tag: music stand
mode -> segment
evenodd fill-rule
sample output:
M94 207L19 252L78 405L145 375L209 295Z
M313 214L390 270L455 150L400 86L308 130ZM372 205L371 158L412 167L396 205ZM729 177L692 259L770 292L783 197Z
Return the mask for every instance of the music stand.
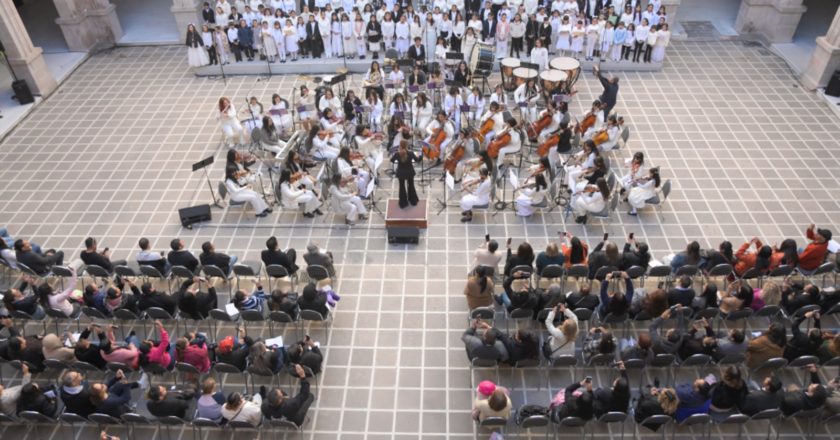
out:
M451 182L454 189L454 177L447 171L444 171L444 180L442 181L443 193L442 199L439 198L435 201L440 205L440 209L437 211L436 216L438 216L448 207L447 200L447 188Z
M194 172L200 169L203 169L213 201L212 206L222 209L224 209L220 202L216 197L214 190L207 171L208 166L214 163L214 157L212 155L196 163L192 164L192 171Z
M368 183L366 188L364 189L368 204L367 208L369 211L373 211L377 212L380 216L384 218L384 215L377 205L376 194L376 179L372 171L370 180ZM378 169L378 165L381 164L381 159L379 159L379 163L375 164L374 170Z
M519 67L522 68L526 68L535 70L539 72L541 67L537 64L521 61Z
M328 84L331 87L335 85L339 85L339 95L343 97L346 93L344 87L344 83L347 77L347 73L343 73L334 76L331 78Z

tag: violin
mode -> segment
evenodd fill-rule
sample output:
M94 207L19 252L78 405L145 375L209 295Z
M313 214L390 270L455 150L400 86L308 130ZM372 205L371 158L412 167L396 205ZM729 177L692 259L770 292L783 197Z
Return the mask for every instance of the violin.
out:
M456 167L458 162L464 157L466 149L465 143L466 139L461 139L456 145L453 149L451 153L446 157L444 164L444 169L454 176Z
M461 192L468 192L472 186L474 186L482 182L482 178L473 178L475 179L465 180L462 184Z
M551 122L553 117L552 113L547 111L535 122L527 125L527 133L528 137L532 140L537 139L542 130L549 126Z
M445 123L444 123L434 132L430 138L429 144L432 148L425 146L423 148L423 154L427 156L430 160L436 160L440 158L441 152L441 145L446 138Z
M497 134L487 147L487 151L489 156L494 159L498 158L501 147L502 148L511 142L510 128L506 128Z

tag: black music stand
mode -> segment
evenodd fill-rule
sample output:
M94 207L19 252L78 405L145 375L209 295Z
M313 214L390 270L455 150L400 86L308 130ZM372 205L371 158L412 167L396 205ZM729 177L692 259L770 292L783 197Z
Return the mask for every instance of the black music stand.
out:
M194 172L200 169L203 169L213 201L212 206L222 209L224 209L220 202L216 197L209 175L207 171L207 167L214 163L214 157L212 155L196 163L192 164L192 171Z
M522 68L527 68L535 70L539 72L541 67L537 64L521 61L519 67Z
M442 182L443 183L442 188L443 192L442 193L442 198L437 198L436 201L440 206L440 209L436 212L436 216L438 216L448 207L447 202L447 186L446 177L450 173L444 169L444 178Z
M339 85L339 95L343 98L346 94L344 86L344 83L347 77L347 73L342 73L344 74L339 74L332 77L329 82L328 85L331 87L335 85Z

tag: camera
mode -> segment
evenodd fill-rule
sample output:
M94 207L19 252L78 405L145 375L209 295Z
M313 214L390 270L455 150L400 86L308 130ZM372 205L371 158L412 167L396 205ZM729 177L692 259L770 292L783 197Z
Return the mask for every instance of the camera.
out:
M612 273L612 277L615 278L620 278L622 273L621 271L615 271L613 272Z

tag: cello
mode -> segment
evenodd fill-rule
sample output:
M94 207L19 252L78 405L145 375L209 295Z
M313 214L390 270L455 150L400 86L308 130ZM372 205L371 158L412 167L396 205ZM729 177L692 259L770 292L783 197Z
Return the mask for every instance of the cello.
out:
M487 151L489 156L494 159L498 158L500 149L507 145L511 141L510 128L506 128L497 134L487 147Z
M486 135L494 128L495 122L493 119L492 114L487 120L483 122L478 131L476 135L476 139L480 144L484 143Z
M559 132L551 135L547 137L545 141L538 146L537 153L539 157L544 157L547 155L551 148L557 145L560 139L560 135Z
M466 148L465 143L466 139L461 139L456 145L453 149L451 153L447 156L444 162L444 170L448 172L454 176L456 167L459 161L464 157Z
M582 135L590 128L594 126L597 121L597 116L594 112L590 112L585 115L583 120L578 124L577 132Z
M440 158L441 152L441 145L446 138L445 125L442 124L432 135L430 138L429 144L432 148L424 146L422 150L423 154L427 156L430 160L436 160Z
M527 134L529 139L533 140L537 139L542 130L549 126L552 120L553 115L549 112L547 112L542 116L535 122L527 126Z

